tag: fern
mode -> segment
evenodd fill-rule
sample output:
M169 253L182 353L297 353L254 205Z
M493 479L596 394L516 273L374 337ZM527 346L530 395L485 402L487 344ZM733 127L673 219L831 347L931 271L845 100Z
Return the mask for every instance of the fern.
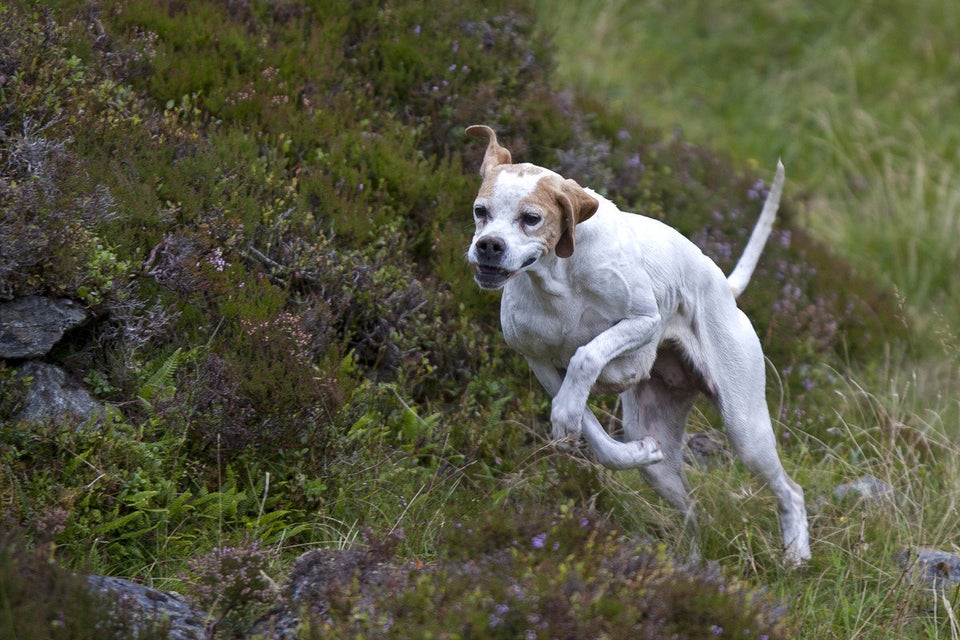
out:
M182 348L178 348L161 363L157 367L140 387L138 397L148 408L152 408L152 400L159 395L169 395L175 391L174 378L178 369L188 357L193 354L193 350L184 352Z

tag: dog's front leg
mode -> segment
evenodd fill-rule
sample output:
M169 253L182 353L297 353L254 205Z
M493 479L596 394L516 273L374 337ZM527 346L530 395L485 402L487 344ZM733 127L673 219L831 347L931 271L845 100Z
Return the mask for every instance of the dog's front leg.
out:
M652 438L646 437L631 442L619 442L608 434L590 409L585 404L578 428L577 436L582 425L584 438L596 456L597 462L611 469L624 469L641 467L661 461L664 455L658 442ZM551 396L555 398L561 387L563 380L558 370L549 364L528 358L528 364L540 383Z
M614 359L629 352L642 351L636 359L636 370L622 372L623 380L611 381L624 386L640 381L648 376L656 356L656 345L654 339L661 327L659 313L624 319L598 335L575 352L569 363L561 385L554 398L551 415L553 434L555 438L578 434L581 427L581 419L591 391L604 369Z

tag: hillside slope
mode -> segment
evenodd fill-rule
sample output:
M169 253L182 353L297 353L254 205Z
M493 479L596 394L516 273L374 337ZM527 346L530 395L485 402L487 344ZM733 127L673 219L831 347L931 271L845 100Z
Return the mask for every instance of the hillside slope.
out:
M559 599L572 587L560 578L578 570L585 584L609 585L615 599L587 589L582 610L524 612L589 634L617 628L636 613L613 606L630 595L635 577L611 569L642 542L680 540L679 523L643 490L578 458L546 447L547 399L498 334L496 297L478 291L464 261L481 149L462 135L467 124L491 124L517 159L550 166L634 210L676 225L728 270L745 242L775 164L746 172L721 155L552 89L550 44L535 36L531 17L520 3L336 2L96 2L24 3L0 7L0 300L36 295L74 299L95 319L67 336L48 357L108 407L97 429L79 429L69 420L30 425L17 418L26 385L16 374L22 361L0 362L0 499L4 528L17 543L48 551L62 564L190 593L242 629L260 611L249 592L234 603L203 600L205 556L237 548L278 576L307 548L388 547L391 558L442 567L411 595L444 610L436 619L408 621L412 629L440 629L465 616L427 584L438 578L480 619L487 621L515 586ZM790 198L744 302L771 359L771 395L787 460L818 486L858 469L856 460L834 466L830 410L814 408L843 385L833 366L874 366L886 351L902 349L906 333L890 294L875 290L791 224ZM750 486L741 469L727 467L701 498L718 520L704 544L708 557L734 557L731 581L779 579L773 510L748 525L757 545L744 554L734 487ZM662 550L645 557L673 587L678 621L691 606L708 618L731 614L742 593L710 568L678 569ZM506 562L511 541L550 532L560 547L594 552L597 570L527 550ZM684 581L713 586L714 598L691 603ZM753 613L779 630L777 609L761 603ZM709 430L714 420L706 410L695 417L694 430ZM356 593L340 603L353 615L365 605ZM522 616L502 628L506 638L529 622ZM595 527L587 537L575 525L581 518ZM842 415L865 414L853 400ZM463 537L470 522L483 539ZM846 530L835 513L825 526Z

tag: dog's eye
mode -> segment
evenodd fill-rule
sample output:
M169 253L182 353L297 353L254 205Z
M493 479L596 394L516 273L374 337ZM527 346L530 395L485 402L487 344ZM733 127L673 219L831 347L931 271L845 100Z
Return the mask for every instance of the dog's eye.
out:
M542 218L538 213L527 212L522 214L521 218L521 222L526 226L531 227L535 226L541 222Z
M474 216L478 219L482 220L488 218L488 209L484 206L478 205L474 207Z

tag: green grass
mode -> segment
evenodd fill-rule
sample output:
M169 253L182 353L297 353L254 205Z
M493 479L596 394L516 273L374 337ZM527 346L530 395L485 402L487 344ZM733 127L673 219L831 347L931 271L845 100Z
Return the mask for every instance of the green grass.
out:
M904 0L832 4L790 0L783 2L752 1L729 5L700 2L635 2L623 0L602 3L537 0L542 29L554 39L560 81L621 112L670 130L677 127L692 141L730 152L741 162L769 166L781 155L787 167L792 195L802 197L808 225L842 251L858 268L895 286L909 308L926 324L941 314L950 327L960 324L960 242L960 110L960 58L957 54L954 28L960 21L960 6L948 0L914 3Z

